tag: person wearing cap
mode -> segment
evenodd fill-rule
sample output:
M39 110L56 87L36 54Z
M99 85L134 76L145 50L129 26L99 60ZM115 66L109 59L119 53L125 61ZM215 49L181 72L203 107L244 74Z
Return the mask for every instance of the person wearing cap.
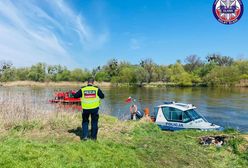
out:
M94 83L94 79L89 77L87 86L85 86L83 87L74 94L74 98L81 98L81 105L83 110L82 117L82 138L83 140L87 140L89 138L88 134L89 116L91 116L91 137L93 140L97 140L98 126L99 112L98 114L100 103L100 99L104 99L104 95L102 91L98 87L93 85Z

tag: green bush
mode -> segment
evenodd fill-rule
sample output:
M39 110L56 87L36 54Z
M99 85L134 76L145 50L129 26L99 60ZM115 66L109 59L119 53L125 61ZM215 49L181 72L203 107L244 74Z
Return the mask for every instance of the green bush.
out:
M0 80L3 82L12 81L16 80L16 70L13 68L9 68L11 69L6 69L2 74L0 77L1 77Z
M41 82L45 81L46 71L46 65L42 63L38 63L38 64L31 66L31 68L27 76L29 80Z
M203 86L210 85L214 86L225 85L232 85L237 83L242 79L248 79L248 60L237 60L235 61L229 57L217 55L211 55L208 57L208 62L203 62L197 55L193 55L186 58L186 64L183 65L180 60L174 64L168 65L159 65L154 63L152 59L144 59L138 64L132 64L128 62L119 61L115 59L110 60L107 64L101 67L99 66L91 71L78 68L71 70L67 69L65 66L57 65L47 65L44 63L40 63L30 66L32 67L18 68L14 68L11 63L0 61L0 81L7 82L7 81L24 80L28 80L41 82L48 81L78 81L82 82L86 81L88 77L94 76L96 81L101 82L110 82L116 84L122 83L128 85L133 84L141 86L145 83L158 82L166 82L167 85L156 85L159 86L197 86L201 85Z
M220 67L218 66L211 70L209 74L204 78L204 81L210 85L231 85L238 81L239 79L239 73L238 68L234 66L226 67Z
M81 69L77 69L79 68L72 70L70 74L67 75L70 75L70 81L77 81L84 82L89 78L90 74L87 72Z
M95 80L101 82L105 81L103 82L109 82L110 81L110 77L107 72L103 71L99 71L101 72L96 73Z

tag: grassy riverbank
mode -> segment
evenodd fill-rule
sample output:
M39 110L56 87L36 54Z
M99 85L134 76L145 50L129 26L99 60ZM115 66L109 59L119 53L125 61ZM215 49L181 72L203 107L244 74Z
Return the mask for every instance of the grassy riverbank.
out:
M124 121L118 121L116 118L104 115L100 116L100 125L98 141L80 141L81 127L81 118L80 114L64 113L50 119L7 124L1 126L0 143L0 167L243 167L248 164L248 144L241 134L234 132L225 133L211 132L188 131L174 132L165 132L161 130L153 124L142 121L138 122ZM220 148L214 146L206 147L199 145L198 137L205 135L215 135L218 134L225 134L232 137L227 144Z

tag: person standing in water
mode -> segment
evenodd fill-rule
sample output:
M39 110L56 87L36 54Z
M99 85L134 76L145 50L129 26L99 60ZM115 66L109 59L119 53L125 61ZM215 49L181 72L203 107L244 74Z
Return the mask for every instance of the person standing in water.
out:
M131 120L136 120L136 114L138 110L137 107L137 105L133 104L130 106Z

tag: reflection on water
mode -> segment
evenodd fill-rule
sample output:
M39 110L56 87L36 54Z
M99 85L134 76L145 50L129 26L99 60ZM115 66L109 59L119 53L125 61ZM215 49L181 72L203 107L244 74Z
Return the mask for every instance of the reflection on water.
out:
M248 131L248 88L117 88L119 89L114 88L110 89L104 90L106 94L106 99L103 104L109 104L112 109L111 114L115 116L121 117L125 116L126 118L129 115L128 110L129 109L128 105L123 102L129 96L135 97L139 105L140 109L144 109L145 107L149 107L151 112L154 106L162 104L164 101L168 101L172 100L178 102L191 103L198 107L198 111L204 115L209 121L226 127L234 127L239 129L243 131Z
M140 109L147 107L152 111L154 106L162 104L165 101L173 100L178 102L191 103L198 107L198 111L204 115L209 121L226 127L233 127L248 132L248 88L110 88L106 89L101 89L104 91L106 98L102 101L101 112L116 116L121 119L125 119L129 117L129 105L124 102L130 96L135 98ZM0 101L3 101L7 98L13 97L17 94L22 94L29 95L33 103L38 104L47 110L54 110L54 106L48 103L48 99L52 99L54 91L61 90L65 91L69 88L60 88L60 89L51 87L47 88L14 87L8 88L1 87L0 90ZM74 90L78 88L70 88Z

